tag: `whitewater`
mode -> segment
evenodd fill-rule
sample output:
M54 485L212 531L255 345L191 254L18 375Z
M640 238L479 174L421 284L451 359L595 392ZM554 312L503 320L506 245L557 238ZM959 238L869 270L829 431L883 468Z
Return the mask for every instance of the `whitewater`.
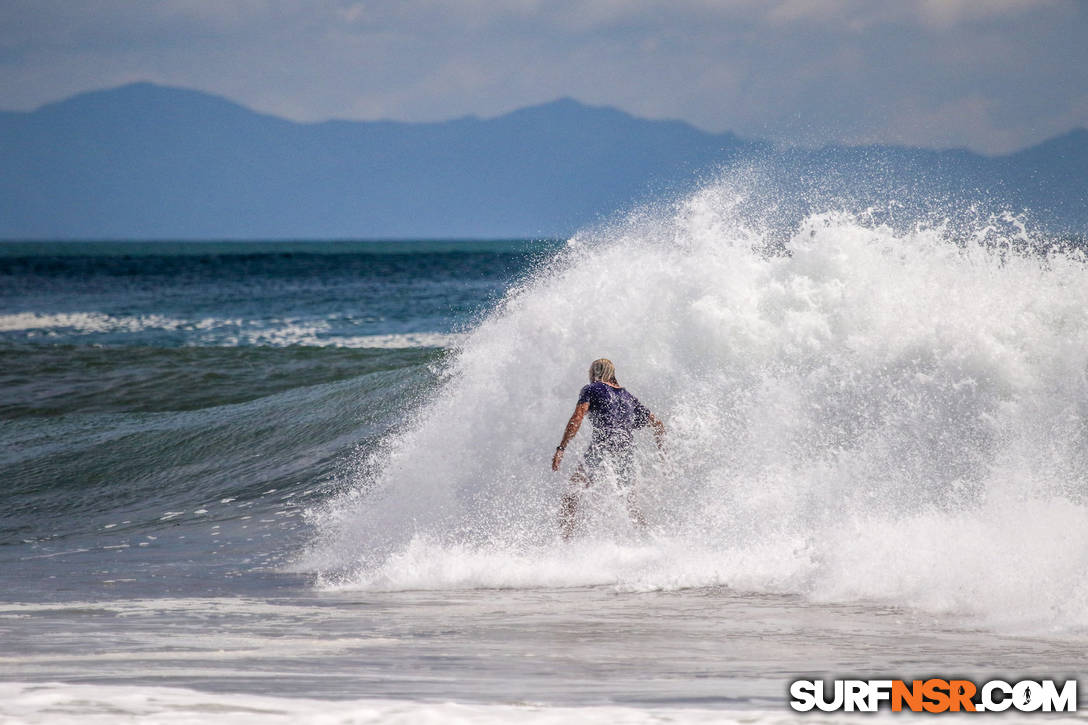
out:
M408 430L387 440L361 467L357 484L311 514L319 535L304 561L321 572L321 586L339 590L605 586L633 592L706 587L797 595L816 602L872 601L957 616L978 625L1022 632L1084 632L1088 624L1088 511L1088 379L1088 276L1082 251L1043 249L1015 219L995 219L972 229L920 224L903 230L838 211L807 216L783 248L770 244L767 233L739 221L746 197L726 185L699 192L666 214L637 214L624 222L572 239L555 262L515 290L463 342L435 398L416 412ZM644 440L637 494L650 523L648 536L632 531L615 490L599 491L582 538L570 544L557 543L556 502L566 479L546 466L591 361L605 355L615 361L621 380L666 421L670 435L666 461Z
M1082 242L1045 237L1022 216L976 211L925 220L832 202L783 222L758 186L733 175L681 199L640 208L556 244L241 244L44 247L0 254L0 474L7 481L0 520L0 719L6 722L789 722L788 682L813 677L1078 678L1088 639L1088 263ZM665 454L640 431L632 482L604 477L586 492L575 538L560 539L558 503L589 439L587 428L571 443L559 474L549 464L592 359L612 358L620 380L667 425ZM649 526L635 527L624 504L631 491Z

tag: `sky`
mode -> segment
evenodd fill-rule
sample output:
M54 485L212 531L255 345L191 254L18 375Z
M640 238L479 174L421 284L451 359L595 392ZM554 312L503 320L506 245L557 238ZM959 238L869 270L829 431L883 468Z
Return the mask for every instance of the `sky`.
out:
M143 80L212 92L261 111L300 121L331 119L434 121L470 115L489 117L562 97L619 108L641 117L683 119L702 129L807 146L829 143L890 143L937 148L964 147L985 153L1005 153L1088 124L1088 0L671 0L662 3L631 0L386 0L0 0L0 109L25 110L81 92Z

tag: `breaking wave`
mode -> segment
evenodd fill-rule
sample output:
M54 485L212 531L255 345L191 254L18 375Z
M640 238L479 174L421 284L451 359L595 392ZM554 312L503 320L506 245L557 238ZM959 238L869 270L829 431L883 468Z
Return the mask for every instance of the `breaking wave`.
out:
M894 225L875 214L811 213L784 238L751 220L749 197L723 181L665 209L648 210L572 239L551 265L508 294L501 305L464 339L437 394L376 452L359 461L352 481L338 497L309 512L318 534L297 567L317 571L322 586L353 589L608 586L634 590L713 586L797 594L815 600L870 600L981 619L994 626L1063 630L1088 628L1088 426L1088 269L1081 251L1042 248L1013 216L984 219L969 225ZM558 539L557 508L569 467L554 475L548 463L591 360L605 355L616 362L619 378L668 425L668 457L659 460L649 439L640 441L637 493L650 529L636 532L625 515L619 482L601 483L587 494L580 538L566 544ZM585 433L568 450L566 467L577 463Z

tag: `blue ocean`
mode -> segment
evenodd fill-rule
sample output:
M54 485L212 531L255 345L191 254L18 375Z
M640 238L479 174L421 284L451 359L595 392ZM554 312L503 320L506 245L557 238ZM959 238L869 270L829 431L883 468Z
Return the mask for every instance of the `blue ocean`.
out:
M1088 272L1082 245L1042 238L1008 217L954 229L830 211L810 214L786 235L766 230L737 209L732 189L712 186L664 208L633 213L561 241L9 242L0 249L0 720L16 722L779 722L789 719L788 683L801 677L1077 678L1084 670L1088 631ZM619 379L667 425L666 456L640 437L635 481L601 480L585 493L575 538L559 537L558 502L589 435L577 436L558 475L548 465L592 359L612 358ZM625 511L631 486L649 526L636 528Z

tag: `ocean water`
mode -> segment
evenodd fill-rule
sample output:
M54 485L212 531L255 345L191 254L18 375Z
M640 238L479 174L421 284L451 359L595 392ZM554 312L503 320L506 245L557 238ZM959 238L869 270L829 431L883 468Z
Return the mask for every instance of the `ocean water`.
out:
M1041 238L1011 215L945 225L829 209L785 230L767 228L738 189L723 181L681 200L603 224L563 242L6 243L0 250L0 722L789 722L788 682L813 677L1079 678L1088 662L1088 271L1081 247ZM576 538L560 540L556 512L565 481L588 436L578 436L559 475L548 464L592 359L602 356L668 427L666 455L640 439L634 494L649 523L642 531L627 518L625 482L604 479L584 496Z

